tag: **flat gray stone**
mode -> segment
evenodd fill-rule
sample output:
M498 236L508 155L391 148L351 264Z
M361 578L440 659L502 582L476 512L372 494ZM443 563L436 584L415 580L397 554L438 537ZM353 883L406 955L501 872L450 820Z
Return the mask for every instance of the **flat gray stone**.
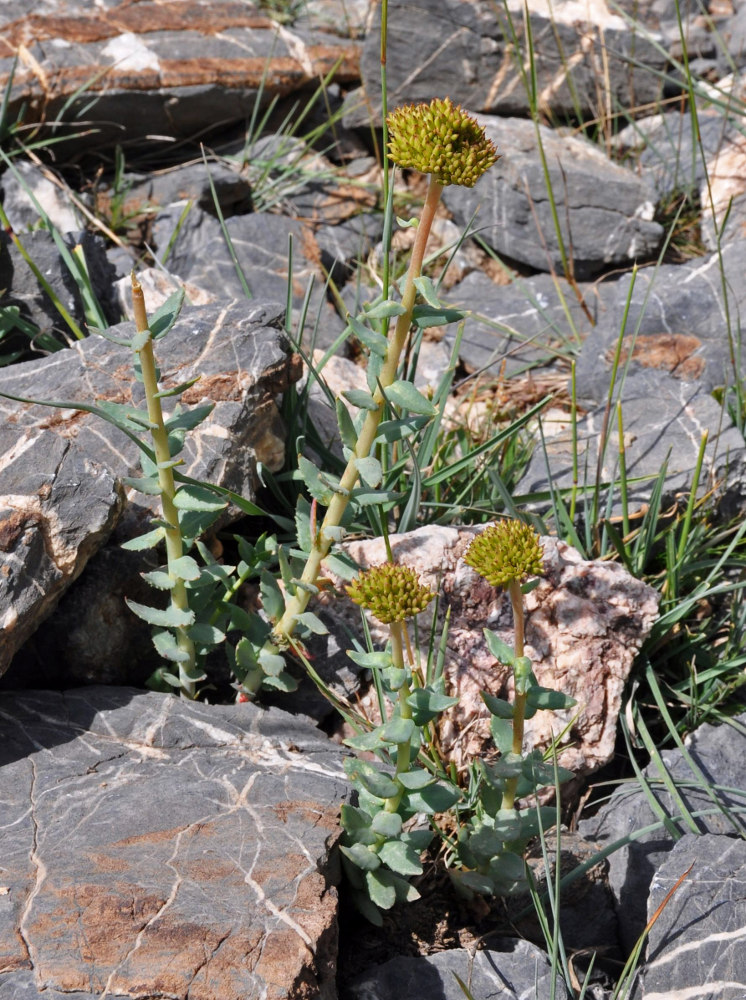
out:
M392 1000L396 997L418 1000L463 1000L464 994L456 978L458 974L477 1000L547 1000L551 997L561 1000L567 1000L568 994L560 978L553 993L549 958L542 950L525 940L505 939L494 949L477 951L472 955L464 949L454 949L423 957L397 957L358 978L350 987L348 1000Z
M42 692L0 696L0 784L3 789L0 848L0 997L4 1000L29 1000L48 996L149 998L164 996L180 1000L289 1000L290 996L335 1000L337 869L329 853L337 838L337 814L346 789L339 750L309 723L277 710L264 711L252 705L210 706L130 689L88 688L59 693Z
M591 325L574 291L566 281L543 274L528 278L516 278L510 285L500 286L480 271L472 271L444 296L449 304L468 310L459 350L459 358L469 371L489 371L498 374L504 362L506 373L510 376L538 366L550 367L555 360L557 349L571 348L591 332ZM590 316L595 317L598 307L598 298L592 285L580 285ZM444 340L451 348L457 336L455 326L446 326Z
M246 285L241 280L220 224L214 217L200 210L191 210L173 245L167 263L171 273L204 289L220 289L222 296L251 302L253 297L285 303L287 299L289 275L289 251L292 244L292 272L291 291L294 319L299 321L308 286L312 287L303 333L306 350L312 338L318 346L327 347L344 328L345 324L326 299L320 263L321 254L311 230L297 219L260 212L229 218L225 225ZM161 249L167 245L181 215L181 209L172 209L160 215L155 224L154 239Z
M540 134L566 255L573 261L575 279L585 280L607 268L624 266L651 258L663 238L663 228L653 220L654 200L652 189L631 171L609 160L600 148L583 139L563 135L539 125ZM534 123L526 119L483 116L478 119L502 156L471 188L448 186L442 198L460 226L467 225L476 211L480 237L500 255L543 272L553 268L561 275L563 266Z
M673 848L654 876L648 900L648 919L653 916L690 866L691 870L662 910L650 932L647 949L648 956L635 995L636 1000L672 1000L694 997L698 1000L743 1000L746 994L746 842L741 839L713 835L697 836L688 833Z
M708 437L699 489L702 493L719 483L715 498L724 517L737 516L746 501L746 449L743 436L713 397L693 384L676 379L664 372L644 368L627 376L621 394L629 512L639 512L650 499L653 487L665 463L668 467L663 491L663 507L691 489L702 437L707 431ZM546 499L535 498L531 501L538 510L550 507L549 490L570 490L574 485L572 432L565 424L556 434L549 423L545 427L544 446L539 442L515 491L522 496L543 495ZM581 488L594 489L606 406L595 406L577 422L578 484L578 509L582 511L585 496L590 503L591 493ZM600 501L602 512L607 510L609 483L618 484L621 475L616 407L612 407L607 433L608 440L600 473ZM619 516L621 509L619 486L614 485L611 516Z
M720 254L710 254L679 265L663 265L639 270L634 278L628 274L613 282L603 282L598 290L597 324L583 345L576 366L576 379L581 403L605 404L619 337L623 333L619 383L625 370L631 374L650 369L669 373L676 380L698 386L706 393L746 376L746 356L738 349L740 317L746 309L746 291L742 279L746 261L746 241L742 240L725 245ZM621 329L625 310L627 314L626 325ZM622 399L627 395L626 388L622 388Z
M192 139L220 125L250 121L257 102L266 106L272 98L292 94L331 73L341 83L358 79L358 47L354 42L306 26L301 32L277 23L243 0L214 0L208 4L178 0L133 5L125 0L111 0L95 5L75 0L51 0L30 12L26 2L3 4L0 24L0 90L7 87L21 43L27 50L16 66L7 109L12 122L24 105L24 124L66 118L76 155L83 146L135 145L140 153L144 137L169 153L175 139Z
M646 901L655 873L668 856L674 844L674 836L666 830L653 812L643 791L636 784L617 788L597 815L579 823L579 833L605 847L656 822L659 827L638 837L609 856L609 885L615 897L621 942L628 952L633 948L647 921ZM731 810L743 804L746 787L743 764L746 747L746 714L734 719L735 725L703 725L686 739L685 744L688 753L716 795L717 802L696 784L696 779L681 750L665 751L661 755L667 772L675 780L680 795L690 812L700 813L695 819L699 832L738 838L746 829L744 817ZM652 783L656 800L669 817L680 817L680 808L662 784L658 770L652 763L644 770L648 781ZM678 838L689 832L689 828L683 820L677 818L674 824ZM679 876L688 866L678 865ZM725 807L725 813L718 808L718 801Z
M124 433L95 416L75 410L24 404L1 398L3 456L0 465L0 617L0 674L26 637L50 611L115 525L121 502L114 477L139 475L140 450ZM232 489L250 501L255 495L257 461L275 470L284 463L285 433L275 399L301 374L281 329L282 308L277 305L245 302L185 309L171 332L155 345L164 387L175 386L199 374L201 379L180 397L185 407L210 401L216 404L208 419L189 435L182 454L187 475ZM89 402L106 400L127 404L142 404L142 385L134 380L131 351L94 335L42 360L15 365L0 371L0 392L22 397ZM129 490L128 502L117 526L119 542L147 529L157 506L155 499ZM132 324L113 328L114 335L132 336Z
M505 8L468 0L391 0L388 13L387 76L389 107L447 96L473 111L504 115L528 115L529 100L519 66L527 67L528 59L524 51L523 4L510 4L513 28L522 51L514 52L513 35ZM653 102L661 96L666 57L641 33L631 32L622 17L608 17L605 24L576 23L578 7L565 15L562 3L552 4L552 19L544 12L531 14L534 57L543 112L551 116L576 116L588 111L594 118L600 106L628 107ZM351 116L359 124L368 124L371 108L374 121L380 117L380 8L373 29L366 34L360 66L366 101ZM603 58L604 76L597 70Z
M53 609L62 595L80 574L95 551L105 542L120 516L124 501L123 491L115 476L99 463L93 460L72 440L66 440L49 430L34 428L20 436L15 428L6 424L0 430L0 624L0 675L4 672L14 652L22 646L38 625Z

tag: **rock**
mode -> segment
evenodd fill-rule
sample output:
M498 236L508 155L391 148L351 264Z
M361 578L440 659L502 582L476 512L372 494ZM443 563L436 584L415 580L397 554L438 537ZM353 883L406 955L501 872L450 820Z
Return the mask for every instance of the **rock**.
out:
M336 999L337 865L330 851L336 842L338 809L346 789L339 750L311 725L276 709L265 712L253 705L207 706L151 693L96 687L59 693L0 694L0 754L4 807L0 846L3 862L0 903L0 996L10 999L70 995L86 1000L105 994L140 999L165 995L182 1000L240 997L244 1000Z
M254 213L225 220L225 227L238 263L233 258L220 223L211 216L194 208L178 232L167 261L171 273L204 289L220 289L222 298L251 299L255 296L284 303L287 299L289 275L289 249L292 242L292 276L291 289L295 318L299 321L308 288L312 285L304 330L295 332L296 338L314 338L318 346L328 347L342 331L345 324L326 300L324 292L324 280L319 266L320 252L310 229L294 219L266 213ZM172 209L158 216L154 229L154 238L158 248L166 248L177 226L182 209Z
M6 425L0 431L0 546L0 675L4 672L14 653L21 648L40 622L52 611L61 596L82 571L90 558L105 541L119 518L124 500L122 489L112 473L91 458L72 440L66 440L51 431L36 427L20 437L16 428Z
M605 848L624 838L634 837L609 855L609 884L615 898L621 943L630 952L647 922L646 900L655 872L668 856L675 840L691 830L723 836L737 837L743 834L743 820L735 811L741 802L745 786L742 762L746 750L745 715L741 715L733 723L715 727L705 723L685 740L685 750L662 751L661 757L668 776L675 782L678 795L693 816L691 823L681 819L681 808L663 784L664 777L654 763L647 766L644 773L662 813L674 820L670 833L650 807L647 795L638 785L618 787L598 814L579 823L581 834ZM679 862L677 876L683 874L689 864ZM699 786L698 771L704 776L705 788ZM664 926L671 926L667 918Z
M662 227L653 221L654 207L653 191L629 170L610 161L598 147L582 139L561 135L543 126L538 126L565 250L576 279L585 280L604 270L650 259L664 236ZM541 271L555 270L562 274L562 256L555 228L535 126L531 121L515 118L483 117L478 118L490 139L494 141L502 158L470 189L454 186L445 188L443 200L460 225L466 226L476 211L481 238L500 255Z
M576 368L579 399L583 403L606 403L614 358L621 331L621 317L627 312L621 360L625 370L632 374L645 370L658 369L670 373L676 380L698 385L707 393L746 376L746 363L733 348L732 339L737 337L736 318L746 307L746 294L740 278L746 259L746 240L725 245L719 255L715 253L680 264L641 269L634 277L625 274L617 281L600 284L596 327L584 343Z
M742 1000L746 993L746 951L743 946L746 923L746 843L741 839L712 835L697 836L687 833L674 846L655 874L648 899L648 920L663 907L650 931L647 948L648 958L643 968L634 997L638 1000L672 1000L677 997L692 996L722 1000ZM684 880L675 888L688 869ZM671 899L666 897L676 888Z
M138 474L139 450L122 432L94 416L71 410L1 401L10 458L19 457L9 468L10 483L3 501L7 546L2 553L0 602L5 614L20 604L25 610L22 631L4 629L0 636L0 674L25 637L44 618L111 529L119 501L112 477ZM276 471L284 461L284 429L275 400L301 372L280 328L283 310L274 304L232 304L184 310L167 337L157 343L156 351L165 386L181 384L199 373L201 380L180 397L186 407L209 400L216 404L209 418L187 437L184 472L193 477L230 488L250 500L255 494L257 461ZM142 387L133 378L131 351L94 335L44 360L15 365L0 372L0 391L17 396L63 400L142 402ZM145 530L157 507L155 499L128 491L128 504L117 528L116 544ZM69 573L45 568L46 550L55 563L58 552L67 553L73 542L80 559L69 558ZM47 492L51 483L54 502L69 504L69 513L58 522L44 500L39 508L38 491ZM91 514L89 537L80 519L81 509ZM132 325L112 328L114 335L131 336ZM26 486L18 486L14 476L24 474ZM49 579L50 593L40 586L41 579ZM105 603L108 594L100 592L97 597ZM28 462L37 463L33 476ZM55 487L55 474L63 477Z
M21 316L45 334L51 334L52 344L43 343L43 349L52 350L55 342L62 345L71 344L77 335L63 317L52 299L42 287L21 252L5 232L0 234L0 288L4 289L3 306L19 306ZM20 235L22 245L63 307L71 316L82 332L87 332L87 317L81 293L51 234L43 229ZM118 322L113 289L114 272L107 260L102 240L89 233L66 234L64 241L68 252L76 246L81 246L94 293L100 304L105 318L111 322ZM24 338L22 345L28 353L29 347L28 338Z
M395 997L405 997L409 1000L463 1000L464 994L455 976L459 976L475 998L482 1000L520 1000L529 996L536 1000L567 1000L568 994L559 976L554 984L548 957L538 947L524 940L505 939L489 950L477 950L472 954L464 949L453 949L422 957L397 957L358 978L350 986L348 1000L391 1000Z
M12 169L6 169L1 180L3 208L13 229L19 233L38 228L39 212L34 202L39 204L59 233L79 232L83 227L85 220L82 212L74 204L63 185L53 183L50 173L26 160L15 160Z
M483 273L476 271L469 274L451 290L447 297L449 303L469 310L459 350L459 357L469 371L484 371L498 375L504 363L508 376L525 371L529 367L548 367L556 358L557 349L578 342L590 333L591 326L574 290L562 279L554 280L550 275L539 275L528 278L517 278L508 285L498 286ZM595 317L598 307L596 291L589 285L580 285L585 304L591 317ZM455 342L456 332L451 328L446 328L445 339L449 345Z
M559 764L579 773L590 773L611 760L614 752L617 720L623 688L636 653L657 615L658 595L652 588L633 578L619 564L586 561L565 542L543 538L545 576L526 597L526 650L539 683L577 698L578 706L564 713L539 712L526 723L526 747L545 746L570 722L560 742ZM495 662L482 634L485 627L494 630L507 644L513 644L512 615L507 595L492 588L463 561L463 555L479 528L453 528L426 526L404 535L389 536L395 560L416 570L424 584L440 594L439 616L451 611L445 665L446 691L460 697L460 704L444 714L439 728L442 751L459 766L491 749L488 712L479 694L483 690L502 697L512 696L511 670ZM363 568L387 561L382 539L345 543L344 552ZM371 631L376 641L384 641L385 630L371 618ZM431 608L424 613L421 635L429 636ZM335 617L344 615L344 603L337 597L331 610Z
M72 142L78 155L81 149L134 143L160 136L165 151L179 138L191 138L219 125L251 120L256 106L316 83L330 72L340 82L358 78L358 49L354 42L311 29L298 33L269 19L249 4L223 0L130 4L125 0L115 0L104 8L91 8L74 0L59 0L48 11L30 13L25 5L4 5L0 36L0 90L10 86L8 116L13 122L23 104L25 125L62 118L69 123L70 142L55 147L69 156Z
M116 206L116 211L126 219L156 213L158 207L180 202L191 201L199 208L217 217L218 209L225 218L251 211L251 185L238 167L234 168L223 161L211 161L180 165L151 175L124 173L117 188L111 187L98 194L96 201L97 212L105 217L110 214L112 204Z
M622 405L628 512L639 517L644 513L661 472L665 468L661 505L663 510L691 491L702 435L709 434L697 493L703 494L715 487L715 501L722 516L728 520L742 511L746 495L746 451L743 437L716 400L697 386L678 380L663 372L645 369L627 376L623 386ZM545 510L551 506L550 487L557 492L578 485L578 508L590 501L596 484L599 448L607 441L598 479L600 511L609 511L608 484L614 484L610 515L618 519L622 512L620 493L619 435L615 407L612 408L605 433L605 406L597 406L577 421L575 439L569 427L561 426L557 435L545 434L544 444L537 447L516 489L518 496L531 496L534 509ZM574 483L574 451L577 447L578 483Z
M528 61L524 48L523 3L513 3L497 10L473 0L419 0L415 5L405 0L391 0L388 13L387 78L390 106L448 96L471 111L504 115L528 115L529 99L523 75ZM539 104L543 115L578 118L589 111L594 118L600 106L629 107L656 101L662 94L661 76L668 60L644 35L631 32L623 18L612 15L605 3L596 3L591 13L585 5L559 2L530 15ZM376 12L375 28L365 36L360 69L366 100L349 119L367 125L371 117L376 122L380 115L380 11Z

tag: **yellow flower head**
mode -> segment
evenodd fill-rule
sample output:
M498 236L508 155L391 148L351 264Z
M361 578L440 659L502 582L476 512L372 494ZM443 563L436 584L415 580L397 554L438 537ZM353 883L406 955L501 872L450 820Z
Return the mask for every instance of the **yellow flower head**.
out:
M494 587L506 587L512 581L520 582L529 577L539 575L543 572L542 551L539 535L528 525L513 519L506 519L488 527L473 540L464 558L466 563L478 572Z
M435 595L420 583L416 573L410 568L390 563L370 568L360 574L346 590L351 599L357 604L367 609L384 624L403 621L416 615L423 611Z
M387 119L390 157L399 167L416 169L423 173L431 174L443 185L456 184L471 188L483 173L499 158L494 144L486 136L483 128L458 105L453 105L449 98L436 99L427 104L401 106L389 114Z

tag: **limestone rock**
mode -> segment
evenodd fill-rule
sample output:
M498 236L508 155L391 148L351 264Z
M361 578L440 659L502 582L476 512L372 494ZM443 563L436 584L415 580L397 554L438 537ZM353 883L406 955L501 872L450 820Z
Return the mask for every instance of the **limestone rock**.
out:
M294 92L333 71L337 80L354 80L359 73L357 44L308 27L300 33L271 21L252 4L227 0L171 0L133 4L117 0L103 7L63 0L50 4L51 10L29 12L26 4L4 4L0 28L0 89L6 90L15 57L19 56L10 92L9 119L14 120L21 105L25 105L25 122L56 121L64 108L66 122L86 121L86 129L71 123L70 131L77 153L84 146L143 141L144 136L162 136L165 149L176 139L197 136L220 124L251 120L255 104Z
M621 395L629 512L640 517L645 510L662 469L666 467L662 496L663 509L691 491L700 446L704 432L709 434L698 488L700 495L711 489L723 518L732 518L742 511L746 500L746 450L743 436L715 399L696 385L675 378L665 372L645 368L627 376ZM573 452L577 446L580 498L595 487L599 450L604 439L605 406L594 407L577 421L576 441L567 425L560 428L554 436L545 435L545 447L537 447L517 487L519 495L543 494L543 499L534 502L535 509L547 509L550 504L550 482L554 490L570 489L574 485ZM614 407L606 432L607 440L599 477L601 510L607 509L609 483L620 482L619 436ZM616 485L611 510L612 517L621 517L620 488Z
M726 836L740 837L745 827L736 810L742 800L745 784L742 764L746 750L745 715L734 719L734 725L702 725L685 740L685 753L678 749L662 751L661 758L669 780L673 780L691 819L682 818L681 807L665 786L661 772L655 764L649 764L644 773L659 807L659 813L653 813L646 793L636 784L617 788L596 816L580 821L579 831L602 848L631 835L631 841L609 855L609 884L615 899L621 941L627 952L631 950L646 924L646 901L655 873L671 851L675 839L660 820L661 813L673 818L673 828L680 836L694 830L715 835L722 845ZM688 863L676 865L679 876L687 869ZM695 930L692 940L697 940L700 931ZM667 918L664 926L672 926Z
M220 223L207 213L194 208L180 229L168 259L169 270L173 274L204 289L220 289L221 297L246 300L256 296L266 301L286 302L289 282L294 309L294 318L299 319L309 285L312 285L304 330L296 336L315 337L317 345L327 347L344 328L344 323L326 299L320 265L320 250L310 229L294 218L257 212L228 219L225 224L238 264L234 260ZM154 224L154 240L161 249L168 244L178 223L181 208L172 209L162 212ZM292 275L289 274L289 248L292 243Z
M648 920L666 903L652 927L648 941L648 960L643 969L634 997L638 1000L666 1000L685 995L722 1000L741 1000L746 994L746 950L743 945L746 922L746 843L742 839L711 835L698 836L686 833L675 845L655 874L648 899ZM689 873L667 903L666 898L689 868Z
M526 655L530 657L539 683L570 695L578 701L576 708L560 713L539 712L526 723L526 747L545 746L572 720L560 744L559 763L579 773L590 773L612 759L622 691L636 653L657 615L658 599L655 590L631 577L619 564L586 561L565 542L543 538L545 576L526 597ZM467 760L490 752L489 715L479 693L484 690L503 697L512 696L510 669L497 663L487 647L482 628L490 628L512 646L512 614L507 596L491 587L462 560L467 547L479 529L429 526L389 538L395 560L416 570L425 584L441 594L439 613L451 612L445 667L446 691L460 697L459 705L445 713L441 726L441 744L447 756L462 767ZM361 567L386 562L383 540L345 543L344 550ZM429 635L429 610L422 617L421 635ZM382 640L384 632L371 618L373 635Z
M572 260L575 278L585 280L607 268L622 266L651 258L663 237L663 228L653 220L654 196L647 184L626 168L612 162L597 146L578 138L561 135L540 125L539 130L566 254ZM476 210L480 236L499 254L538 270L562 272L563 265L534 124L529 119L486 117L479 118L502 157L471 189L454 186L445 189L444 201L462 227L467 224Z
M0 769L4 806L0 843L2 859L0 907L0 995L4 998L73 996L86 1000L105 994L139 1000L164 995L180 1000L288 1000L336 1000L337 868L330 852L337 838L337 814L346 789L339 750L308 723L278 710L263 711L253 705L210 707L128 689L88 688L60 693L0 695Z
M502 1000L520 1000L529 996L534 1000L566 1000L568 994L560 980L553 990L552 977L548 958L538 947L525 940L504 940L489 949L475 951L473 955L465 949L452 949L421 957L397 957L358 978L350 988L350 1000L392 1000L397 996L411 1000L463 1000L464 994L456 978L456 974L467 984L474 997L484 1000L498 997Z
M522 2L495 8L475 0L392 0L389 6L389 24L397 29L389 32L387 53L388 107L448 96L472 111L504 115L526 115L530 107L521 71L529 59L524 51L514 52L514 37L522 48L525 33ZM660 73L667 59L642 33L631 32L623 17L613 15L606 3L587 4L561 3L529 4L541 112L549 116L596 114L600 103L628 107L655 101L661 94ZM380 15L377 11L376 27L366 35L361 62L361 72L366 98L356 115L367 124L370 107L375 120L380 113ZM603 61L605 72L598 70Z
M0 633L0 674L21 642L46 615L114 526L120 502L113 478L139 474L139 449L123 432L82 411L23 404L0 399L8 464L1 483L5 540L0 579L0 606L4 617L22 607L24 628ZM169 334L156 345L164 386L181 384L199 373L201 379L180 397L186 407L210 400L216 404L209 418L188 436L183 455L187 475L233 489L248 500L254 496L258 460L275 470L284 462L284 429L275 399L301 373L280 328L282 308L273 304L234 303L184 310ZM131 352L95 335L41 361L14 365L0 373L0 392L22 397L89 402L102 399L124 403L142 402L142 386L133 377ZM145 530L157 507L155 499L128 491L130 498L118 527L118 542ZM61 550L77 552L64 573L46 564ZM122 336L132 335L132 325L112 330ZM58 515L48 506L51 501L62 506Z
M85 453L75 442L58 436L49 430L34 428L20 438L15 428L5 425L0 432L0 609L0 675L5 670L14 652L21 647L38 625L52 610L64 592L80 574L95 551L103 544L117 522L123 506L123 491L112 473Z

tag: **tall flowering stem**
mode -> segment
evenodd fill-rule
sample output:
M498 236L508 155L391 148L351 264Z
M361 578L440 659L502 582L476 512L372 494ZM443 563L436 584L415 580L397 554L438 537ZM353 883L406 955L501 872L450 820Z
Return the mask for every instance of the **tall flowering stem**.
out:
M146 336L137 350L146 400L152 442L158 468L158 477L165 534L167 561L169 568L184 555L183 543L178 512L174 502L176 487L173 472L173 462L159 392L156 363L154 354L152 336ZM184 626L175 627L178 648L187 656L179 664L180 689L185 697L196 698L196 680L198 676L195 647ZM139 334L149 334L149 325L142 288L133 271L132 278L132 302L136 329ZM189 602L185 583L179 573L173 573L173 583L171 587L171 605L181 612L189 612Z
M515 689L513 712L512 752L518 757L522 754L530 663L525 656L525 620L521 582L532 576L540 575L543 571L542 552L539 538L530 526L516 520L506 520L488 528L473 541L464 559L494 587L502 587L507 590L513 611L514 628L513 668ZM502 801L502 809L509 810L514 809L518 776L507 779Z
M418 226L401 300L403 311L397 318L373 397L376 407L368 411L354 449L320 527L312 541L312 547L295 593L289 597L284 613L274 629L274 639L281 647L289 642L295 628L298 615L304 612L319 576L321 563L330 550L358 479L357 461L370 456L385 407L385 391L394 381L411 326L416 296L415 280L421 275L426 246L444 185L455 183L471 187L481 175L498 157L494 146L474 119L447 99L433 101L428 105L408 106L394 110L387 120L390 139L389 150L392 161L401 167L417 169L429 175L428 189Z
M404 646L406 635L406 621L424 611L435 595L421 584L414 570L392 563L386 563L381 566L373 567L361 574L353 584L347 588L347 593L354 602L368 610L383 623L389 625L392 664L395 670L405 671ZM398 688L397 705L400 719L410 720L414 717L409 700L413 690L408 680L404 680ZM408 772L412 761L412 745L410 739L397 744L395 776ZM397 793L385 799L384 811L392 813L398 811L405 789L401 785Z

